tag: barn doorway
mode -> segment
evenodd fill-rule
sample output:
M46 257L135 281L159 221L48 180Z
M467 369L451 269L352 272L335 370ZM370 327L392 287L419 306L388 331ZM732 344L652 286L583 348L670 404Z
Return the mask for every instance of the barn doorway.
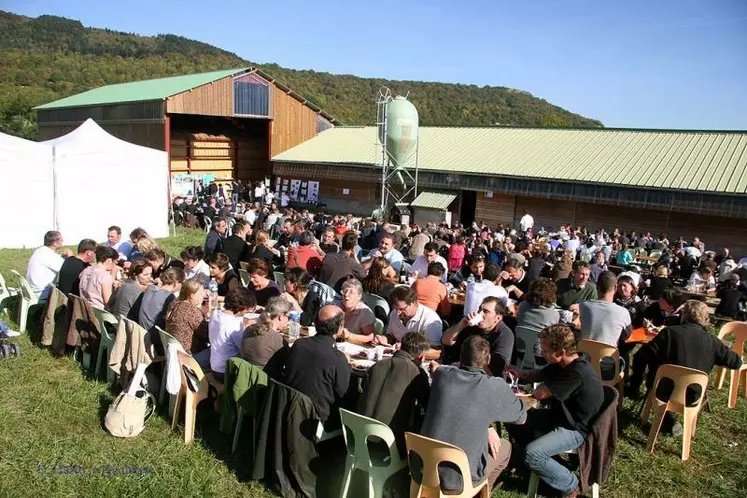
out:
M465 226L470 226L475 219L477 195L477 191L471 191L461 190L461 197L459 217L460 217L459 221Z

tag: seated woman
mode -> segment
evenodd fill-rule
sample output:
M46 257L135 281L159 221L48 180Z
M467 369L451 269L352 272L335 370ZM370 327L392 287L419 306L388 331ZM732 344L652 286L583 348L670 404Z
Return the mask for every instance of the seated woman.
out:
M210 271L210 276L215 279L218 284L218 299L222 302L230 291L242 286L239 276L231 269L228 256L222 253L213 253L208 259L208 263Z
M373 311L361 301L363 291L361 283L356 279L349 279L343 283L341 288L342 300L341 307L345 313L343 334L342 338L346 340L351 339L356 342L363 343L367 343L373 341L375 336L375 330L374 326L375 318Z
M537 335L546 327L560 323L561 319L560 310L556 305L557 297L557 286L553 281L547 278L539 278L531 283L525 299L519 306L517 316L517 328L520 327L536 331ZM545 363L539 341L538 341L534 351L536 365L544 365Z
M624 267L633 262L633 256L629 251L628 245L623 243L621 247L616 254L616 265Z
M685 300L680 290L675 287L671 287L662 291L661 297L655 302L646 308L641 317L643 321L648 321L656 327L676 325L680 323L680 312Z
M264 259L255 259L250 260L247 270L250 281L248 285L249 290L253 292L256 298L258 306L265 306L271 297L280 296L281 292L279 285L268 278L270 273L270 267Z
M309 287L313 279L306 271L301 268L292 268L285 271L285 292L280 296L287 300L296 311L301 311L300 325L305 326L309 326L313 324L319 311L324 303L319 294Z
M208 331L210 346L210 367L216 380L223 383L227 358L240 356L243 332L248 323L243 317L244 313L255 313L257 304L251 292L243 287L237 287L230 290L225 297L224 308L213 313L208 324Z
M185 278L189 280L195 279L201 282L204 288L207 288L211 277L209 265L204 260L204 251L202 247L196 246L191 246L185 248L180 254L185 266Z
M367 274L362 283L363 290L367 293L376 295L381 297L387 301L389 301L390 296L395 287L394 283L388 279L393 270L388 260L381 256L373 258Z
M292 309L291 303L278 295L269 300L264 310L260 315L256 323L246 328L243 333L241 347L241 357L253 365L264 368L272 356L286 345L282 332L287 330L289 313Z
M644 293L651 301L657 301L661 296L664 290L673 286L672 281L668 278L669 270L666 265L660 264L654 269L654 275L651 279Z
M184 281L178 297L168 308L165 319L165 330L180 342L185 351L191 354L202 368L209 367L209 356L207 323L201 309L205 291L200 281L195 279Z
M160 352L161 341L155 326L165 328L165 317L168 307L175 298L174 294L179 291L184 280L184 273L182 269L176 268L170 268L162 273L160 286L150 285L143 293L138 311L137 322L145 329L150 332L151 340Z
M92 303L93 307L104 310L112 295L115 281L112 272L119 257L118 253L114 248L103 246L97 246L95 250L96 262L94 265L88 267L81 272L79 279L79 289L80 297Z
M618 305L624 308L629 312L633 327L637 327L641 326L643 319L643 312L646 307L645 303L637 296L637 289L632 277L625 275L620 275L617 280L617 284L613 302Z
M143 231L139 236L134 242L133 250L130 256L129 260L133 262L139 260L143 259L143 255L148 252L156 248L157 248L157 243L148 235Z
M107 310L116 316L122 316L129 317L130 312L139 297L152 282L152 267L143 260L133 262L128 271L129 278L125 281L121 287L114 292L106 306Z
M256 232L254 250L252 254L252 258L262 259L267 262L267 263L270 268L274 264L284 264L280 251L270 245L270 238L268 232L264 230L260 230Z

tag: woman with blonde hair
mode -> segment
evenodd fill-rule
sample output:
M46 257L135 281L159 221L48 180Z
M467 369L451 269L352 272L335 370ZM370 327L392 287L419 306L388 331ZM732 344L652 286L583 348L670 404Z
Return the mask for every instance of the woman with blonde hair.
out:
M286 299L277 296L270 299L255 324L248 327L244 330L241 347L241 357L257 367L264 368L272 356L286 345L282 332L287 330L289 314L293 307Z
M200 366L204 368L209 366L208 331L208 326L201 308L205 296L205 292L201 282L195 278L183 282L178 298L168 308L165 319L165 330L180 342L186 352L191 353Z
M134 247L132 252L130 256L130 261L136 261L142 259L144 254L154 249L158 248L157 243L148 235L143 233L135 242Z
M271 268L274 263L283 264L281 252L270 245L270 238L268 232L264 230L260 230L256 232L255 241L255 247L251 258L264 259Z
M669 277L669 269L664 265L660 265L655 268L654 275L651 279L645 292L645 295L652 301L657 301L661 296L664 290L673 286L673 283Z

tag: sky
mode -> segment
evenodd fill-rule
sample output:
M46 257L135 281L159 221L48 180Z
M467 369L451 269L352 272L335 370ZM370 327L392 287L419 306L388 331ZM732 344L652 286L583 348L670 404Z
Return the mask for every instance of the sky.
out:
M95 0L0 0L0 8L28 16L51 14L80 20L84 25L147 35L170 33L209 43L254 62L273 62L286 67L360 76L511 87L524 90L570 111L601 120L607 127L689 129L747 129L747 0L628 0L617 2L590 0L543 0L521 1L487 0L381 0L377 2L329 0L303 1L299 0L267 1L228 0L209 2L162 0L114 2Z

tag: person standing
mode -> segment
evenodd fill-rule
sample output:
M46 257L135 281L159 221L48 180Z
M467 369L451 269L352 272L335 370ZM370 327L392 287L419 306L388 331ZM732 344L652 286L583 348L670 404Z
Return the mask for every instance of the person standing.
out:
M534 225L534 220L527 210L524 210L524 214L520 220L520 227L522 234L526 233L532 229Z

